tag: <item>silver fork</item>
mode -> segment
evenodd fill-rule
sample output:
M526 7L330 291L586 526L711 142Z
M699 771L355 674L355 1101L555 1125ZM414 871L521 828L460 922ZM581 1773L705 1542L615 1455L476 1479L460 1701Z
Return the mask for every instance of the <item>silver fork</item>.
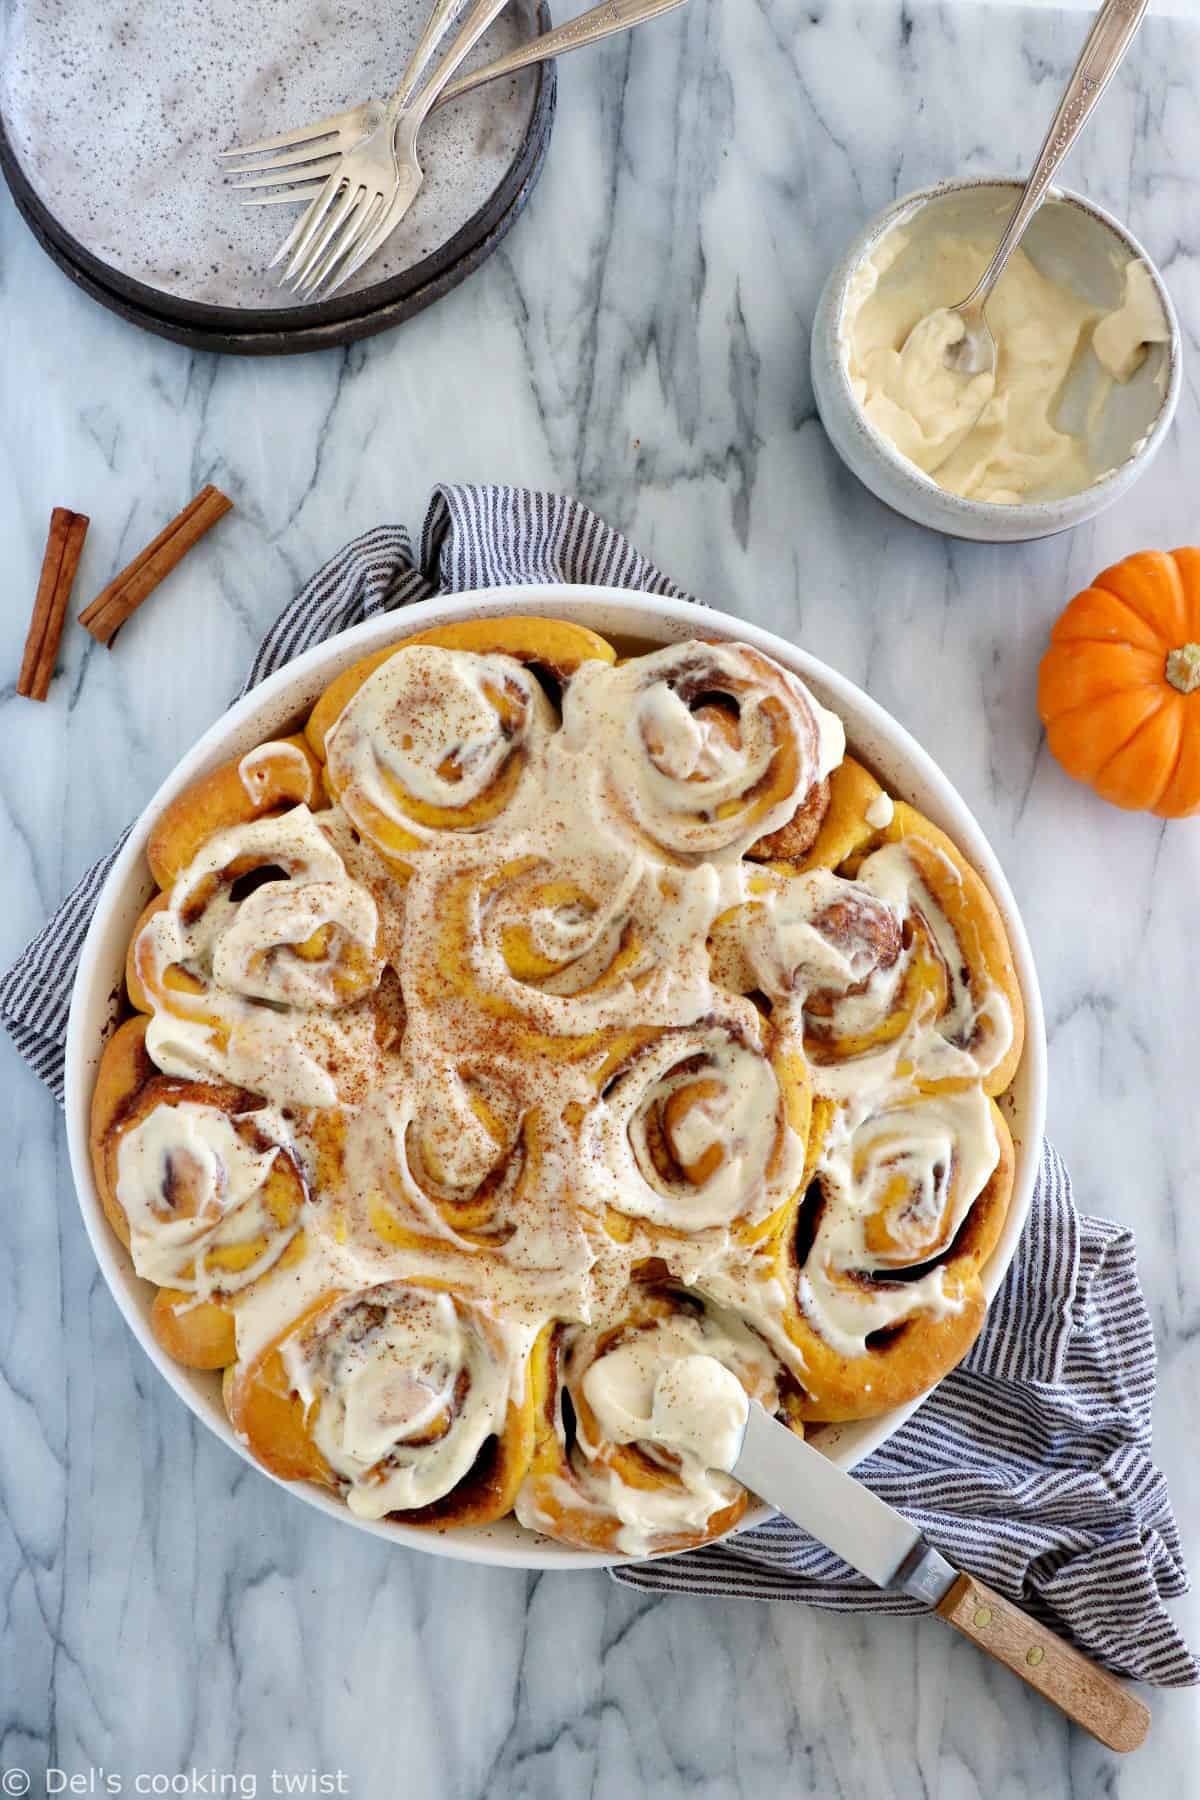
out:
M397 147L397 192L372 227L369 220L349 262L326 292L331 294L375 252L411 206L423 178L416 156L416 136L429 111L485 83L516 72L533 63L579 48L673 10L685 0L601 0L601 4L456 80L449 79L492 19L478 26L473 13L413 108L415 119L410 142ZM381 128L388 108L383 102L372 101L305 127L222 152L224 160L239 159L243 165L228 172L248 177L235 184L236 191L257 190L243 202L252 205L288 204L316 197L272 261L272 268L291 252L294 260L304 248L299 236L326 195L335 174L344 180L344 158ZM446 28L444 23L427 50L426 44L454 0L436 9L391 106L411 104L413 88L432 51ZM410 156L416 179L405 180L400 155ZM315 293L321 276L303 292ZM275 150L280 154L256 160Z
M416 151L418 132L439 93L509 0L476 0L433 75L420 87L408 76L384 107L379 121L363 140L342 154L299 222L287 236L269 267L288 258L281 282L308 300L323 291L329 297L369 259L411 205L424 179Z
M339 157L369 133L381 120L385 103L373 100L313 124L221 152L219 157L229 164L227 175L247 177L233 183L235 192L248 194L243 204L255 206L295 204L316 194L323 178L333 170ZM684 4L686 0L600 0L600 4L502 55L494 61L451 80L437 95L430 110L437 110L492 81L512 75L529 66L591 44L664 14ZM267 157L265 153L278 150L282 154Z
M329 173L341 155L348 153L380 124L385 114L385 102L372 100L312 124L220 152L217 159L228 165L227 174L252 173L256 179L236 184L241 187L261 187ZM401 104L407 103L464 0L437 0L393 98ZM298 174L263 174L291 167ZM265 158L271 150L285 153ZM233 166L244 161L245 169Z

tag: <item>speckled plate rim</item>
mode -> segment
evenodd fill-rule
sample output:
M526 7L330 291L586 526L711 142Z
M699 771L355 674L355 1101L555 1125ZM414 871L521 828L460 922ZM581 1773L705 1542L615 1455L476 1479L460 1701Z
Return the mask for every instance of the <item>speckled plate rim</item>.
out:
M113 314L151 334L204 353L262 357L296 355L345 346L394 328L446 295L484 264L515 224L541 174L550 139L550 124L535 147L535 157L510 208L497 219L488 233L447 272L398 301L344 321L279 332L213 333L185 326L135 306L87 275L58 245L48 238L38 219L25 211L16 192L13 197L19 213L45 252L72 283Z
M627 638L666 642L695 635L742 640L777 658L844 718L850 742L899 796L911 800L950 834L986 880L1005 920L1026 1012L1026 1047L1017 1076L1004 1102L1016 1149L1015 1190L1001 1237L982 1274L988 1298L993 1297L1014 1255L1032 1198L1044 1126L1047 1073L1042 1001L1030 945L1011 889L978 822L947 777L900 723L845 677L767 630L697 604L601 587L538 584L434 598L367 621L303 654L228 709L175 767L138 817L104 885L82 948L73 990L67 1040L65 1109L70 1161L83 1219L104 1279L135 1336L164 1379L204 1424L266 1479L274 1480L237 1439L221 1405L219 1376L183 1369L162 1351L148 1326L153 1287L140 1279L104 1217L89 1161L88 1118L95 1071L104 1040L118 1016L127 938L152 888L144 851L153 823L170 800L207 769L291 725L308 711L330 680L360 657L406 634L454 619L513 613L564 617ZM278 1482L284 1491L346 1525L398 1544L462 1560L527 1569L595 1568L630 1561L626 1557L570 1548L542 1538L508 1519L491 1526L437 1530L358 1519L339 1500L313 1486ZM818 1429L812 1440L840 1466L849 1469L884 1443L921 1403L919 1399L874 1419ZM753 1506L738 1529L769 1517L769 1508Z
M894 478L933 500L945 516L935 528L944 534L974 541L1012 541L1002 535L1018 515L1032 524L1031 537L1069 529L1102 511L1128 485L1132 464L1144 473L1157 454L1171 426L1182 387L1182 337L1175 307L1154 259L1128 227L1111 212L1081 193L1053 184L1043 200L1073 207L1099 222L1148 268L1170 330L1167 352L1168 381L1154 422L1132 455L1075 494L1060 499L1003 504L950 494L907 458L867 419L853 394L844 357L840 354L840 334L849 284L855 272L888 231L930 203L953 194L980 188L1009 189L1018 194L1022 182L1000 174L944 179L901 196L875 216L860 230L840 259L828 284L828 302L839 349L826 373L836 386L841 407ZM995 539L955 528L957 519L1001 533ZM1085 496L1089 504L1082 518L1074 515ZM904 511L899 501L887 501L893 510Z
M408 270L348 295L308 305L282 308L236 308L177 298L123 273L90 252L60 224L26 175L0 112L0 168L20 214L46 252L76 284L105 307L145 329L197 348L245 354L283 354L346 343L400 323L452 289L490 254L519 215L541 172L556 111L557 73L553 60L534 66L535 92L528 129L517 153L483 206L443 245ZM538 13L538 33L550 29L550 14L545 0Z

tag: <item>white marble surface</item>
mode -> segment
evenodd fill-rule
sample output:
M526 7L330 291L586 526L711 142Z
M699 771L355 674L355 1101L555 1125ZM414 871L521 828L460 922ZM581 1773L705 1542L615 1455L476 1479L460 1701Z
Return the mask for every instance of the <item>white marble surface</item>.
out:
M47 262L6 201L1 207L0 536L5 552L0 701L1 957L6 961L233 691L264 628L311 568L352 533L388 517L418 524L432 479L498 479L575 488L698 592L800 640L865 685L924 740L984 819L1025 909L1047 994L1052 1068L1051 1123L1084 1203L1134 1224L1161 1354L1158 1444L1190 1546L1200 1528L1196 1435L1200 1282L1189 1224L1200 1175L1196 1127L1198 826L1117 815L1068 782L1046 757L1033 710L1034 671L1053 613L1092 572L1131 548L1195 538L1200 217L1200 27L1153 20L1072 167L1073 180L1128 219L1160 260L1182 315L1191 362L1176 430L1148 482L1092 527L1024 550L951 545L885 513L834 461L813 414L804 340L823 271L861 220L896 193L954 169L1015 171L1076 52L1081 16L918 0L698 0L640 36L564 62L557 134L539 192L498 258L430 315L349 352L275 363L209 359L140 335L92 306ZM98 1275L75 1208L56 1109L4 1045L1 1102L11 1151L0 1259L0 1765L135 1775L234 1771L269 1794L271 1770L342 1772L356 1796L822 1796L1015 1800L1187 1793L1199 1750L1195 1694L1157 1695L1150 1747L1121 1763L931 1623L838 1619L783 1605L650 1599L614 1590L602 1575L522 1577L381 1548L289 1501L202 1434L135 1347ZM231 492L238 507L105 653L74 629L48 706L16 700L12 685L51 504L91 513L79 598L92 593L207 478ZM1178 1610L1200 1642L1196 1600Z

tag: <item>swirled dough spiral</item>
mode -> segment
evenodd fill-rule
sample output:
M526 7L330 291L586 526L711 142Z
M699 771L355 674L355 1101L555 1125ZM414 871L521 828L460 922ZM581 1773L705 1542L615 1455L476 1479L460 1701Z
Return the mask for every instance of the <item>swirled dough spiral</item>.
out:
M602 796L609 809L656 852L687 861L735 861L768 834L782 829L842 758L845 737L838 720L817 706L800 682L759 652L742 645L684 643L633 660L612 673L586 664L567 692L563 725L569 745L596 744L602 769Z

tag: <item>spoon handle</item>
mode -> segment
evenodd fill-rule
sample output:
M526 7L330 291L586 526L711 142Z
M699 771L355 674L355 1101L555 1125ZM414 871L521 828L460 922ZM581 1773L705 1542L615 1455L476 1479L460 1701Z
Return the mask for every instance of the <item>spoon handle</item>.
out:
M1105 0L1098 13L1023 192L990 263L978 285L959 310L981 311L1052 181L1109 82L1119 66L1148 9L1149 0Z

